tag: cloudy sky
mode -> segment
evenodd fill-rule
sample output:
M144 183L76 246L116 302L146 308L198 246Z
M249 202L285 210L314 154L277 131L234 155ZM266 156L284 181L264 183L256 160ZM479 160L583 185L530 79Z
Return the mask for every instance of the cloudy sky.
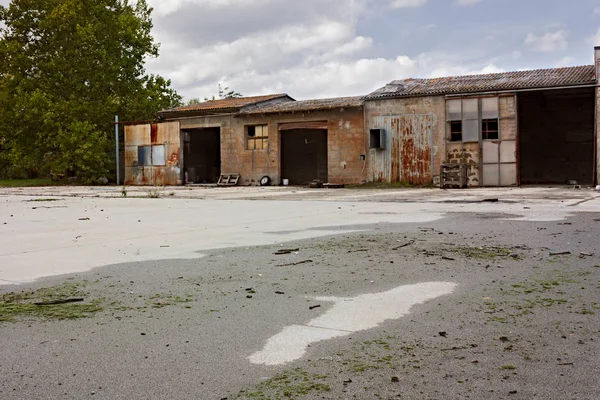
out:
M148 61L147 70L172 80L174 87L185 97L211 97L220 83L247 95L285 92L297 99L365 94L392 80L408 77L430 77L485 72L591 64L594 45L600 45L600 2L595 0L259 0L146 0L153 7L154 36L161 45L161 57Z

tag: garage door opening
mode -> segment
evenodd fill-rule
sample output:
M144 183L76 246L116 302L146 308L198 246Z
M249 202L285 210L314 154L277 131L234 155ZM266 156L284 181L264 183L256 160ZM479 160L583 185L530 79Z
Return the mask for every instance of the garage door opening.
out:
M221 172L221 154L220 149L221 145L220 132L220 128L191 129L184 131L184 177L187 177L187 183L204 184L217 183Z
M328 181L327 129L302 129L289 129L281 131L281 175L282 179L288 179L290 184L295 185L303 185L318 179L324 182Z
M530 92L519 94L518 100L519 108L519 143L520 177L521 184L567 184L571 181L577 181L578 184L589 185L593 184L594 154L594 114L595 94L593 88Z

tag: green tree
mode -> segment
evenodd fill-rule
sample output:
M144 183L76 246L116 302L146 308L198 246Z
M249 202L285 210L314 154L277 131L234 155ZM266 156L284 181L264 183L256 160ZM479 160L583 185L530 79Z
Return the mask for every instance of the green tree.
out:
M213 95L211 99L207 98L203 100L206 101L221 99L238 98L242 97L242 94L236 91L232 90L228 87L223 87L219 82L218 87L218 95L216 96ZM196 98L189 100L195 102ZM191 104L195 104L193 103L188 103Z
M115 161L109 150L114 144L114 115L119 115L122 120L154 119L158 110L181 105L181 98L170 86L170 81L158 76L145 73L144 62L147 57L157 57L159 47L152 36L151 10L145 0L131 2L127 0L13 0L7 7L0 6L0 21L6 25L0 29L0 137L2 149L0 155L0 166L5 174L34 176L51 172L71 172L88 182L108 173Z

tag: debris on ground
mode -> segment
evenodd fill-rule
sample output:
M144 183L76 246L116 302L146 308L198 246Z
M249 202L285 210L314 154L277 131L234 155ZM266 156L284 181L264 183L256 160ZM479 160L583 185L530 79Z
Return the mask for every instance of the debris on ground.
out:
M278 267L296 266L298 265L310 263L313 263L313 260L306 260L302 261L293 263L285 264L275 265Z
M322 307L320 306L322 305L313 305L315 306L310 306L309 309L312 310L318 308Z
M410 240L412 241L407 242L396 247L392 248L393 251L398 250L402 248L407 247L415 243L415 240Z
M284 249L280 250L275 253L272 254L276 255L283 255L292 254L290 253L296 252L300 250L301 249L298 248L294 249Z
M82 298L72 298L70 299L66 299L50 301L40 302L35 302L34 305L38 306L42 306L59 305L78 302L82 302L85 300Z

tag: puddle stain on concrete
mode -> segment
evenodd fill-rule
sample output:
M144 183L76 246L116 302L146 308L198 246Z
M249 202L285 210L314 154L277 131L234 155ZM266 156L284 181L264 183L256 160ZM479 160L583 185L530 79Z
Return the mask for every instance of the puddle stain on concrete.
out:
M449 282L430 282L411 285L405 285L385 292L361 295L353 298L319 297L316 301L333 302L334 306L321 316L313 319L305 325L296 325L285 327L283 331L268 339L264 348L248 357L249 361L254 364L260 364L272 366L285 364L297 360L303 356L310 344L339 337L347 336L353 333L374 328L389 320L398 319L408 314L413 306L424 303L429 300L452 293L457 285Z

